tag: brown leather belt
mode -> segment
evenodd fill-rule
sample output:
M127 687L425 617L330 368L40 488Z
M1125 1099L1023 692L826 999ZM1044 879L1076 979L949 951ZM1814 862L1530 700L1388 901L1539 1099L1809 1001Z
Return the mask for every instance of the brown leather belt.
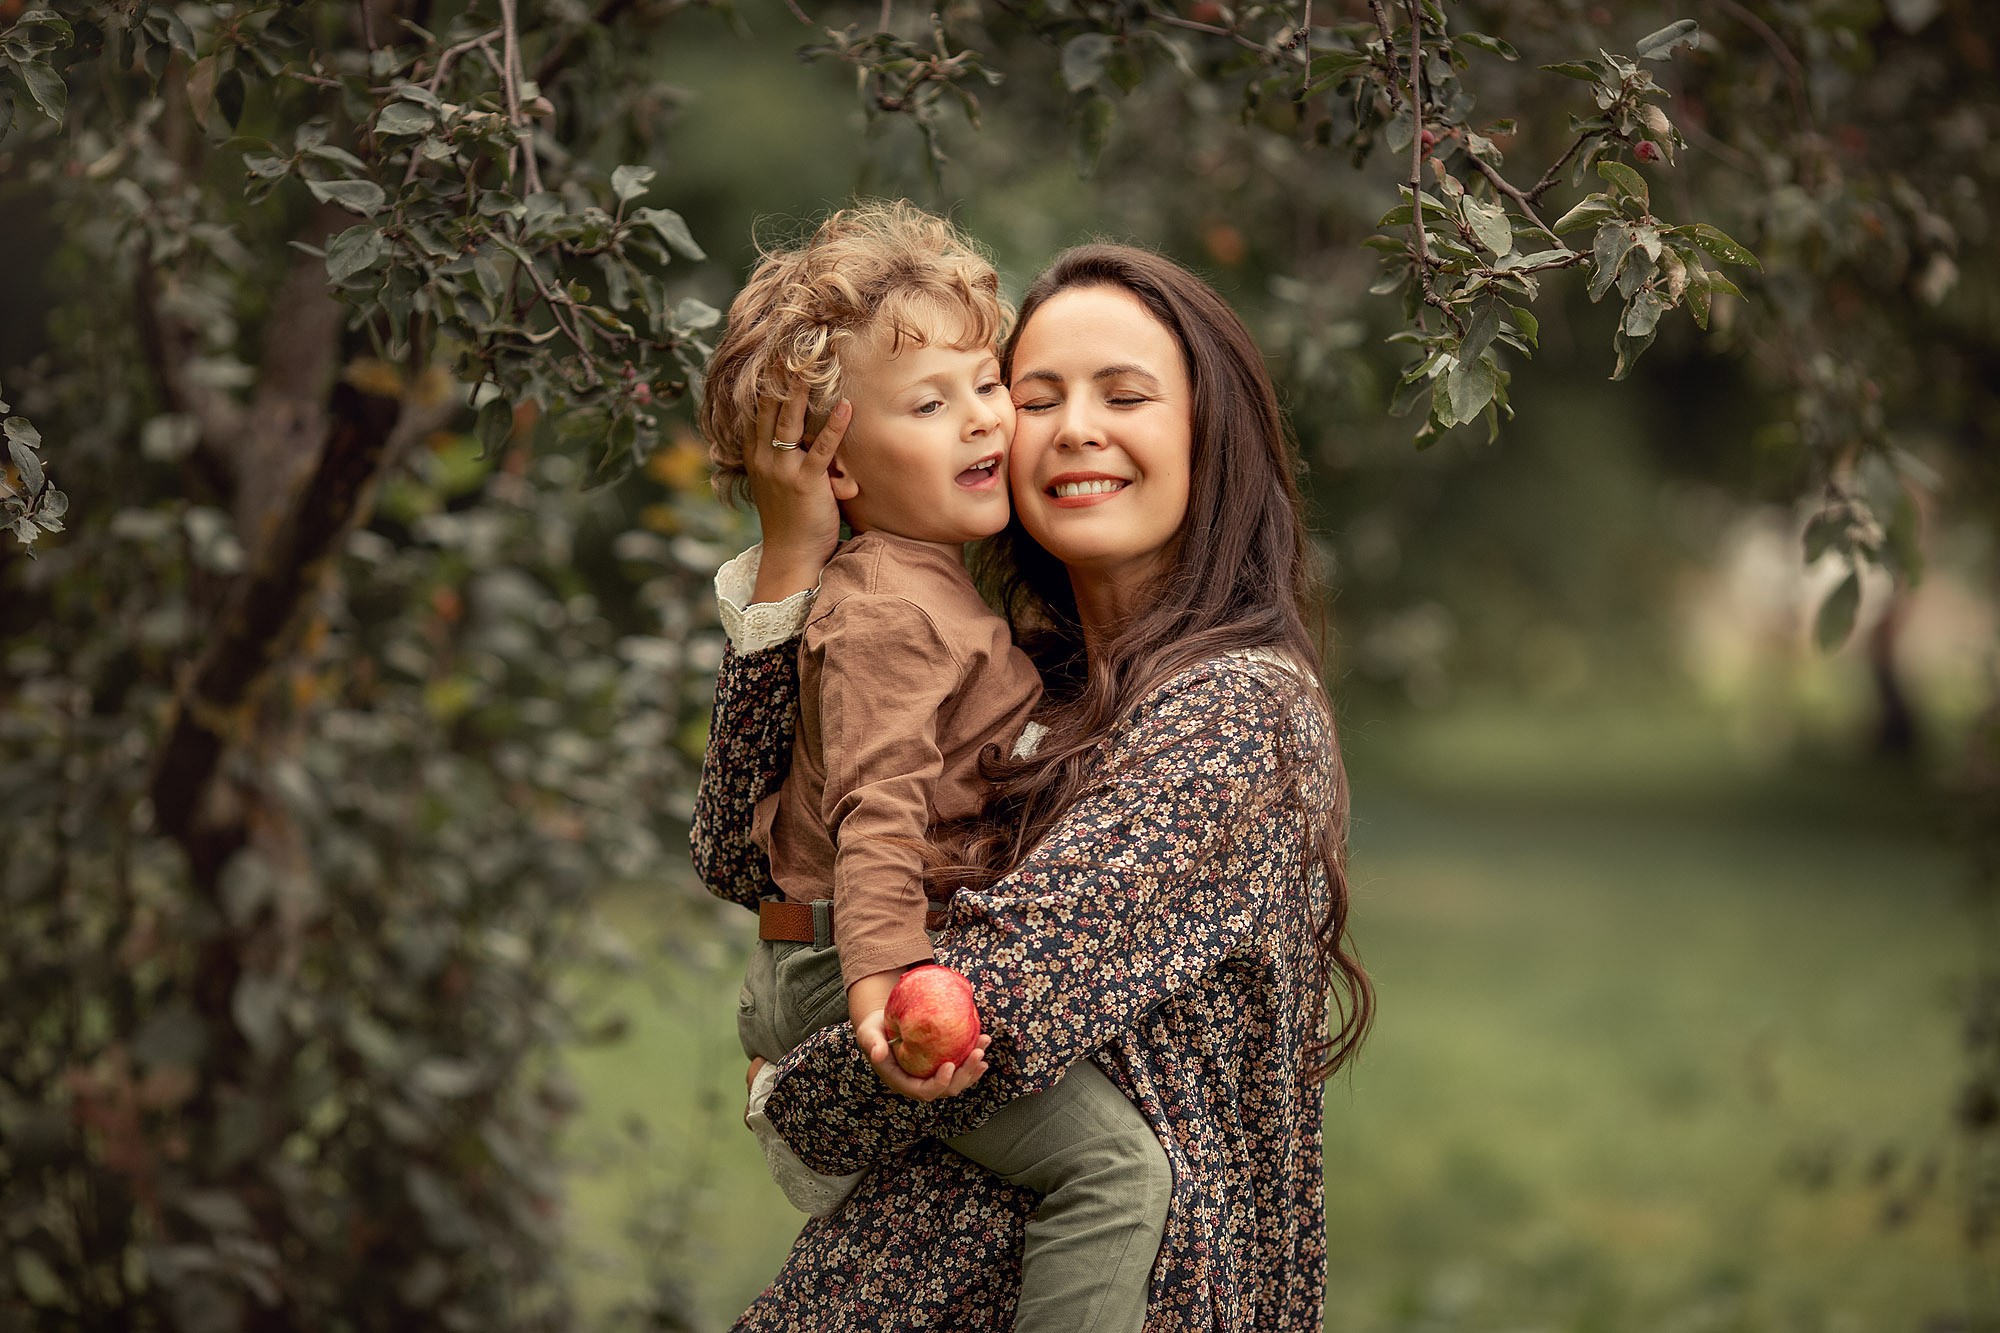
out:
M824 905L783 900L760 902L759 907L759 939L767 941L794 942L827 944L833 942L832 903L823 899ZM926 931L942 930L948 918L948 906L933 901L925 918ZM824 940L816 929L816 914L825 921Z

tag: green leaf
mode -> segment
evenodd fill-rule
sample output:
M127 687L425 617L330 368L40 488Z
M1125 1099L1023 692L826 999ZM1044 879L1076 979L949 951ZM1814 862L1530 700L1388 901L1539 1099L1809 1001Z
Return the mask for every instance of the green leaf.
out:
M1741 298L1743 294L1734 282L1719 271L1706 271L1705 274L1708 288L1713 291Z
M636 210L633 216L638 221L653 228L670 248L691 260L699 261L705 259L705 253L696 242L683 218L673 210L649 207Z
M1615 381L1624 379L1638 359L1654 340L1655 333L1651 331L1639 336L1628 335L1622 324L1614 333L1613 343L1617 359L1611 379Z
M284 1036L282 1005L289 990L283 978L266 973L245 970L238 979L231 1001L231 1013L237 1027L249 1042L254 1052L263 1059L277 1054Z
M1618 210L1608 195L1601 194L1591 194L1581 201L1557 220L1552 229L1560 236L1598 225L1607 219L1618 216Z
M1446 420L1446 425L1460 425L1474 420L1493 397L1497 384L1492 366L1483 358L1457 360L1445 378L1450 415Z
M1833 548L1847 526L1845 516L1829 509L1818 514L1808 523L1803 535L1804 561L1809 565L1816 562Z
M1754 254L1712 225L1705 223L1696 223L1676 229L1677 234L1683 235L1720 262L1760 269L1761 264Z
M1711 304L1710 279L1715 276L1696 266L1690 266L1684 299L1691 316L1698 327L1704 330L1708 329Z
M1595 236L1593 246L1593 272L1588 285L1588 293L1592 301L1597 301L1611 288L1626 257L1634 244L1629 228L1620 222L1609 222L1600 227Z
M388 135L409 135L421 133L432 127L436 119L429 110L408 101L394 101L383 107L375 122L376 133Z
M1500 329L1502 302L1492 299L1485 300L1472 317L1457 355L1462 363L1478 359L1490 346Z
M1519 59L1519 53L1511 44L1503 40L1486 34L1475 32L1461 34L1454 39L1458 44L1497 55L1506 60L1513 61Z
M673 316L673 322L676 327L692 331L698 331L716 326L722 318L721 312L714 307L694 297L685 297L676 305Z
M1634 295L1626 308L1622 325L1623 330L1628 336L1636 338L1649 336L1653 333L1661 316L1668 307L1668 302L1664 297L1653 291L1642 291Z
M1308 96L1340 83L1369 67L1371 61L1367 55L1354 51L1334 50L1315 55L1308 68L1308 85L1306 91Z
M503 395L496 395L480 408L476 418L475 433L481 445L480 459L485 459L505 444L512 430L513 418L512 406Z
M1692 49L1698 47L1700 36L1697 22L1692 19L1681 19L1641 39L1636 50L1637 58L1649 60L1667 60L1673 51L1684 45Z
M197 125L206 132L213 109L217 68L216 56L211 55L195 61L185 77L185 91L190 110Z
M1511 223L1504 208L1498 205L1489 205L1467 198L1461 201L1466 222L1483 247L1498 256L1505 256L1513 249L1513 235Z
M1508 308L1511 313L1515 326L1530 345L1538 346L1539 322L1536 316L1526 308L1510 305Z
M307 185L314 198L322 202L331 202L363 216L372 216L384 206L386 197L381 187L372 181L360 180L334 180L330 181L308 181Z
M338 285L380 262L388 252L382 234L371 224L362 224L343 231L328 247L326 262L329 280Z
M625 203L646 193L657 173L654 167L628 164L617 167L612 174L611 183L614 194L620 203Z
M17 441L30 448L40 447L42 438L38 430L27 418L19 416L8 416L0 427L0 432L11 442Z
M1113 50L1112 38L1104 32L1085 32L1064 44L1061 60L1061 72L1066 87L1072 93L1080 93L1095 86L1103 75L1105 62Z
M1849 637L1854 627L1860 596L1859 570L1852 570L1821 605L1815 620L1815 638L1821 650L1829 653L1839 648Z
M1637 170L1623 163L1612 161L1600 161L1596 168L1598 174L1609 183L1621 196L1635 198L1646 208L1650 208L1649 189L1644 179Z
M31 496L40 491L43 485L44 473L40 458L20 439L10 438L8 442L9 453L19 474L24 492Z
M16 65L16 73L39 108L51 119L60 124L64 118L67 102L66 86L60 76L48 65L36 60Z
M1605 78L1607 72L1602 65L1594 61L1564 62L1539 66L1543 70L1587 82L1600 82Z
M1110 100L1100 95L1093 94L1083 100L1073 113L1073 151L1076 169L1081 176L1088 177L1095 172L1097 162L1108 139L1116 115Z
M12 1260L14 1280L21 1294L31 1305L44 1308L68 1306L70 1298L54 1269L40 1253L24 1246L13 1249Z

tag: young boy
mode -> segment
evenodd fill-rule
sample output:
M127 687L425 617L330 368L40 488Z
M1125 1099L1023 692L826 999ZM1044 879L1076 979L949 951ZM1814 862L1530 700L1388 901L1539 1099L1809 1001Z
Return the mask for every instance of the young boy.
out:
M851 536L824 569L799 648L800 711L790 773L779 792L759 805L755 830L783 899L766 903L738 1007L745 1053L774 1062L814 1032L847 1018L859 1027L880 1011L901 972L933 957L927 929L943 925L922 887L925 836L932 826L979 812L986 794L977 759L987 745L1015 746L1040 695L1040 680L1001 619L983 604L961 562L962 544L996 534L1009 520L1005 467L1014 414L995 350L1006 317L993 267L947 222L901 202L845 210L830 217L804 247L767 256L736 300L706 375L702 420L721 489L742 489L742 449L798 444L751 440L758 405L806 387L815 416L845 397L853 414L828 473ZM1000 1176L1044 1195L1027 1235L1016 1329L1139 1329L1171 1189L1171 1172L1156 1136L1127 1098L1088 1060L1046 1092L1016 1100L949 1146ZM831 1211L854 1183L776 1173L794 1203L818 1216ZM725 620L742 613L723 585Z

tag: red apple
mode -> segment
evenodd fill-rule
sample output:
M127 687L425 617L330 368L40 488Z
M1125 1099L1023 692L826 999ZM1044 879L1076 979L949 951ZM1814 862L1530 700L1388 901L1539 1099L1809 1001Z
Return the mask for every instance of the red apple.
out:
M954 970L936 965L921 965L904 974L892 990L885 1004L885 1026L897 1064L914 1078L927 1079L944 1063L961 1066L974 1050L982 1028L969 981Z

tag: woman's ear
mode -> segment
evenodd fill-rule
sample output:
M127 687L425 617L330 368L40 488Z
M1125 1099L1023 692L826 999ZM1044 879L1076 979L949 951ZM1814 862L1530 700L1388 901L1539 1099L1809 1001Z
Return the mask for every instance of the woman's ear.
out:
M836 450L828 465L827 474L836 500L842 504L854 499L859 494L859 487L851 472L845 467L844 450Z

